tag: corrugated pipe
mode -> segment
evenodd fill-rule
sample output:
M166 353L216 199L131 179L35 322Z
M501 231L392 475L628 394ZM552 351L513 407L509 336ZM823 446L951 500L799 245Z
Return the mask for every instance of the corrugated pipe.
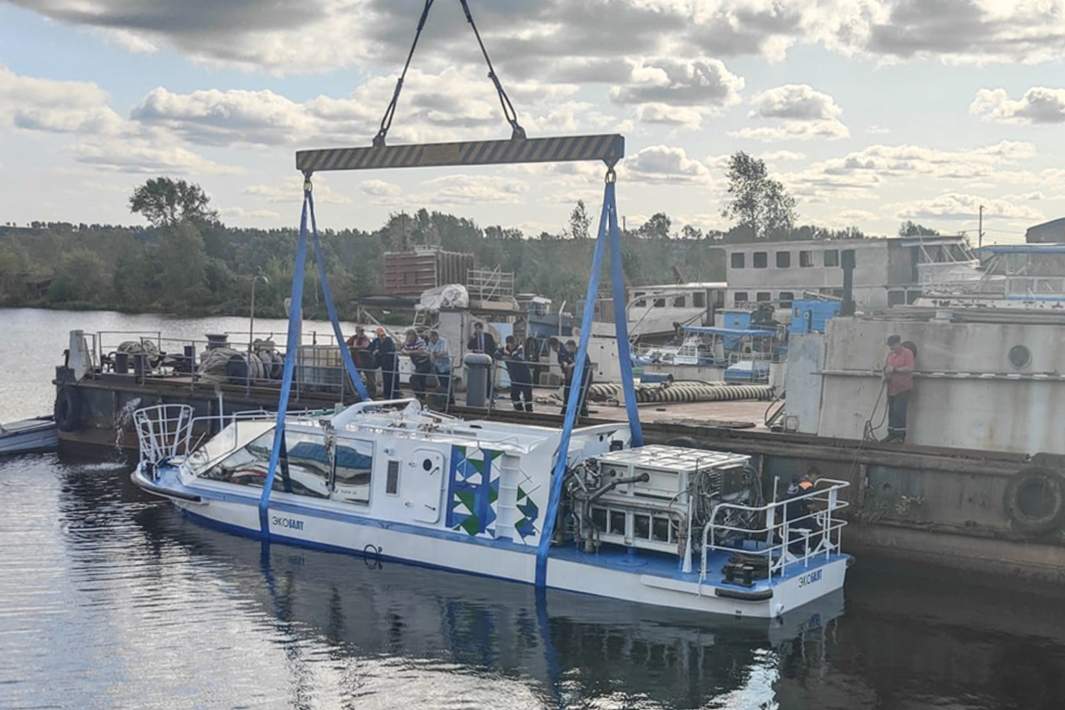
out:
M737 385L722 383L692 382L676 382L671 384L636 385L635 389L638 403L681 403L746 400L770 400L773 396L773 387L761 384ZM621 385L609 383L594 383L589 389L589 399L598 402L614 400L621 401L623 397Z

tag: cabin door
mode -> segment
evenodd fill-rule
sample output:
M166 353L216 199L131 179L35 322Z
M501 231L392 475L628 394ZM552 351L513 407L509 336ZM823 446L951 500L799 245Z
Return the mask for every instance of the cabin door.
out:
M440 518L442 505L441 501L443 488L446 461L444 455L438 451L429 449L417 449L408 463L406 479L414 484L405 486L410 495L405 503L412 508L413 518L419 522L436 523Z

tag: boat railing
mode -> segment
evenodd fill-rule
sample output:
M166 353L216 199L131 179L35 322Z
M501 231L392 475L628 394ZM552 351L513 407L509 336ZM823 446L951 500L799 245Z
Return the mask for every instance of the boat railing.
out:
M721 503L715 506L702 532L700 583L707 577L711 551L765 558L769 582L785 574L792 565L807 566L819 556L826 557L841 550L842 529L848 523L835 514L849 505L840 498L840 492L850 484L845 481L822 478L816 481L811 491L758 506L751 506L735 503Z
M138 409L133 414L133 420L138 439L140 461L142 465L157 466L161 461L188 454L193 429L194 411L193 406L182 404L160 404Z

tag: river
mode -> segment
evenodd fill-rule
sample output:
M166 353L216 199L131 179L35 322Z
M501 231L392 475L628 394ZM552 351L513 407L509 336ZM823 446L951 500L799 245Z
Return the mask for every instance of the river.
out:
M259 543L201 527L131 486L126 465L35 455L0 460L0 492L7 506L0 522L0 708L192 707L511 708L1065 708L1065 610L1059 590L1037 590L882 560L859 559L849 574L845 595L779 626L667 612L578 595L552 594L540 601L529 587L437 571ZM51 411L51 380L71 330L162 330L200 339L205 332L246 330L245 319L174 319L157 316L0 309L0 421ZM264 321L256 329L284 329L283 321Z

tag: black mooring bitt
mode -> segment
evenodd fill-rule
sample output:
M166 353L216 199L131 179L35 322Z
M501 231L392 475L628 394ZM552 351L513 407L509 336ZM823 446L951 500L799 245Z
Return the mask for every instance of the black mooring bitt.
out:
M298 151L296 155L296 168L305 174L324 171L505 164L601 160L611 167L624 157L624 137L619 134L601 134L597 135L400 145L391 146L323 149Z

